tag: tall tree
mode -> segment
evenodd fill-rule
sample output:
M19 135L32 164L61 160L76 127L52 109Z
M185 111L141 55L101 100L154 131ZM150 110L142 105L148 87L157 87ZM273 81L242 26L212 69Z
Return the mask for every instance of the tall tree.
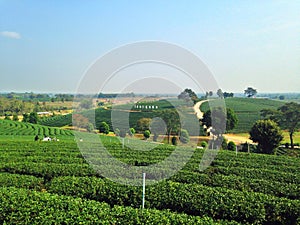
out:
M217 92L217 94L219 98L223 98L224 96L223 91L220 89L218 89Z
M284 129L288 130L289 134L290 142L292 150L294 147L294 143L293 138L294 134L300 127L300 104L294 102L290 102L278 108L278 110L273 110L265 109L261 111L261 115L265 117L273 120L277 122L282 129Z
M207 127L212 127L210 126L214 125L213 129L213 134L218 135L224 133L223 124L226 116L226 132L231 130L235 128L238 123L238 119L235 113L232 109L228 108L226 110L226 114L225 112L222 108L218 107L219 108L213 108L211 112L211 109L204 113L202 120L201 119L202 124L206 126ZM212 122L212 114L214 119L214 124Z
M140 132L144 132L145 130L149 130L150 128L151 118L142 118L138 120L137 123L137 130Z
M99 128L99 132L101 133L108 134L109 132L109 125L105 122L104 121L100 123Z
M199 100L197 95L193 90L186 88L185 90L178 95L178 99L182 99L188 101L192 100L194 104Z
M251 87L248 87L245 91L244 89L244 94L248 97L252 97L256 95L257 94L257 90Z
M254 124L249 133L250 133L250 139L253 141L258 143L258 149L263 153L265 153L270 154L274 152L274 149L278 147L283 139L283 136L281 131L279 127L275 121L269 119L267 120L259 120Z
M39 122L39 118L36 112L31 112L29 115L28 122L30 123L37 124Z
M163 110L159 113L159 117L165 122L166 126L167 133L168 139L168 143L170 143L170 136L172 133L176 133L177 134L181 127L179 114L178 113L175 109L165 109L167 110Z

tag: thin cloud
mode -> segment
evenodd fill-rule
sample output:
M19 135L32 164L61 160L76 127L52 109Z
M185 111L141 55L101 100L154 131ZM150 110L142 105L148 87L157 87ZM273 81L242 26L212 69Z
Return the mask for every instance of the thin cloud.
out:
M1 33L0 32L1 36L14 39L20 39L21 37L21 35L19 33L10 31L3 31Z

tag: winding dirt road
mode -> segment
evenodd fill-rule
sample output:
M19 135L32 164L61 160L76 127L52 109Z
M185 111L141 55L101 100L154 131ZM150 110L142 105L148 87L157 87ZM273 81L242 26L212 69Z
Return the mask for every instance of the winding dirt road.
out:
M195 113L198 119L202 119L203 118L203 114L204 114L200 109L201 104L204 104L202 103L209 101L207 100L203 100L198 102L193 106L193 108Z

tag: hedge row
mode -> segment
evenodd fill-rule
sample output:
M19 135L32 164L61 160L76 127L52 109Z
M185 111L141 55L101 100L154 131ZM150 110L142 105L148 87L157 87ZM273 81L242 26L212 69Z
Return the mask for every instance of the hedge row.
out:
M107 204L89 200L85 200L80 198L75 198L68 196L60 196L53 194L31 191L23 189L9 188L0 188L0 224L74 224L108 224L113 225L134 224L138 225L151 224L162 224L166 225L185 224L198 224L202 225L223 224L238 224L234 222L214 222L211 218L191 216L184 214L179 214L164 210L143 209L144 210L127 207L116 206L112 208Z
M245 178L241 176L231 175L226 176L221 174L206 174L194 172L180 171L173 176L169 180L180 183L201 184L207 186L216 187L220 187L242 191L246 191L259 192L272 195L279 197L283 197L291 199L300 199L300 185L293 183L285 183L274 181L265 180L259 179Z
M24 175L5 173L0 173L0 187L10 187L25 188L29 189L40 190L43 188L43 184L44 180L42 178L38 178L33 176L28 175Z
M36 135L47 136L64 135L73 136L73 135L72 131L62 130L58 128L44 126L36 124L26 123L16 121L4 120L0 120L0 125L1 123L0 130L0 135Z
M168 181L166 182L161 182L155 185L147 186L146 191L146 206L151 208L162 209L171 209L169 210L200 216L206 215L215 219L234 220L243 223L268 224L268 223L279 224L295 224L299 221L300 211L300 201L281 198L259 193L235 191L224 188L215 188L193 184L182 184ZM107 202L111 205L124 205L128 206L139 207L141 200L141 188L134 186L122 186L104 179L69 177L59 177L52 180L47 186L47 190L52 193L81 197L94 200Z

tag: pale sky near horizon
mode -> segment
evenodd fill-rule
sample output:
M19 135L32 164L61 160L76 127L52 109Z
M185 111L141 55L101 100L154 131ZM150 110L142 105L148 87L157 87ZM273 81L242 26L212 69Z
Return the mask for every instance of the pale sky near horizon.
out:
M33 1L0 0L0 92L21 92L25 91L42 92L75 92L78 85L88 68L96 59L115 48L134 42L148 40L154 40L172 43L187 49L197 55L207 66L214 76L219 86L223 91L234 92L241 92L249 86L256 88L260 92L300 92L300 1L268 0L262 1L155 1ZM122 81L126 79L121 72L116 82L122 86ZM193 86L176 80L175 85L179 84ZM107 85L107 91L119 91L111 89ZM164 90L168 93L168 84ZM139 77L134 77L133 82Z

